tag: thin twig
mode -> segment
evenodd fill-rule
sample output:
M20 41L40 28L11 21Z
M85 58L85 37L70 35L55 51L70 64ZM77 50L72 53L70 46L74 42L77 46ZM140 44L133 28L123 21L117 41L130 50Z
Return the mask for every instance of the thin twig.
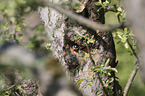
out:
M132 49L133 54L139 62L139 58L136 53L128 39L127 38L127 42L130 47L131 51Z
M70 10L68 10L64 8L63 9L60 5L51 3L52 2L46 2L46 6L50 7L65 15L74 20L80 24L85 26L94 30L100 30L102 32L108 32L116 29L121 28L125 26L129 26L129 22L128 24L127 22L113 25L107 25L98 23L90 20L80 15L74 13Z
M134 56L136 57L137 61L131 73L127 83L126 84L124 91L124 92L123 96L126 96L128 93L134 79L138 70L139 64L139 58L136 53L128 39L127 38L127 42L130 47L130 48L132 51Z
M128 93L131 86L136 75L138 70L139 64L139 62L137 61L134 67L132 72L131 73L127 83L125 87L123 96L127 96Z

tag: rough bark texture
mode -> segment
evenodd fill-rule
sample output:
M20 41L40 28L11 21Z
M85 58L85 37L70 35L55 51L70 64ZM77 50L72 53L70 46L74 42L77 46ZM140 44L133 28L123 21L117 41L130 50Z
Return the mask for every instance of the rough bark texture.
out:
M116 62L116 54L115 47L113 39L111 32L101 33L102 32L92 30L75 23L74 21L68 18L66 21L66 27L64 41L64 48L65 60L71 73L74 77L73 78L76 82L80 79L87 78L89 73L89 69L96 65L100 65L103 63L101 62L106 62L106 61L109 57L110 59L109 65L112 67L115 67L117 63ZM80 13L80 14L89 19L104 24L105 22L104 14L105 14L104 10L102 7L99 11L100 6L94 6L94 2L99 0L89 0L86 4L86 5L82 13ZM90 80L84 81L80 84L80 89L85 93L88 95L93 96L97 95L98 96L104 93L101 86L99 81L97 77L97 75L95 75L93 82L93 86L89 86L88 83L89 85ZM88 35L90 36L94 36L95 41L93 44L85 45L84 45L86 41L83 37L76 41L74 38L79 35L74 31L77 29L79 31L85 30L82 34L86 36ZM116 80L110 85L111 86L112 86L114 94L114 96L116 96L116 94L121 95L121 88ZM91 54L94 61L95 61L95 65L93 63L90 59L91 58L85 59L83 59L83 54L86 53L89 57L89 53L87 49L87 45L89 48L90 54ZM112 72L112 76L101 76L102 80L109 84L108 82L109 78L114 77L114 79L116 79L115 76L114 72ZM108 91L108 94L113 94ZM78 48L73 48L76 47ZM103 91L98 91L101 90Z
M64 19L63 16L56 11L50 8L48 9L46 8L41 10L41 17L42 19L45 23L46 32L48 33L48 37L51 43L52 50L55 56L57 57L64 67L67 73L73 81L77 82L80 79L87 79L82 82L79 86L79 87L82 92L84 96L99 96L103 94L104 94L103 88L102 87L97 77L98 77L96 73L94 73L90 72L89 69L96 65L100 65L105 63L108 58L110 58L109 64L111 67L115 67L117 63L116 62L116 55L114 43L112 35L110 32L102 33L98 31L95 31L85 27L78 24L74 21L69 18ZM94 6L94 2L99 0L88 0L84 9L80 14L89 19L104 24L105 22L104 14L104 10L102 7L99 11L100 6ZM116 80L116 78L114 72L111 72L111 76L106 75L102 75L101 77L103 82L104 82L110 86L111 86L111 92L110 90L106 88L109 95L115 94L114 95L114 96L118 96L122 95L121 92L122 94L121 88ZM87 45L86 43L86 39L82 37L81 36L90 36L94 36L94 38L95 42ZM90 52L92 57L95 62L95 65L90 58L85 58L85 56L89 56L89 52ZM90 75L94 74L94 79L89 79L88 78L89 74ZM111 83L109 83L109 79L114 76L114 81ZM93 81L93 82L92 86L89 86L89 82ZM73 39L77 36L79 36L79 40ZM65 23L63 22L65 19Z

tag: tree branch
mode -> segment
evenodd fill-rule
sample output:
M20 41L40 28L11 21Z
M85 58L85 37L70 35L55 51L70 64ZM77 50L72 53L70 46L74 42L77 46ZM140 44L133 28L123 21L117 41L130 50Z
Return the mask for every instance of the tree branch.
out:
M138 70L139 66L139 61L137 61L134 67L132 72L131 73L127 83L125 87L123 96L126 96L128 93L134 79Z
M126 96L128 93L134 79L137 73L139 66L139 58L136 53L129 41L127 38L127 42L130 47L132 51L134 56L136 57L137 61L131 73L127 83L125 87L123 96Z
M135 51L132 46L128 39L127 38L127 42L130 47L131 51L132 49L133 54L136 58L139 62L139 57L138 57L136 52Z
M88 19L80 15L76 14L71 11L61 7L60 5L51 3L50 2L46 2L45 5L47 5L47 6L52 8L63 14L64 14L72 19L73 19L80 24L85 26L94 30L100 30L101 32L105 32L114 30L119 28L123 28L125 26L129 26L129 22L128 24L127 22L113 25L108 25L102 24L92 21L91 21Z

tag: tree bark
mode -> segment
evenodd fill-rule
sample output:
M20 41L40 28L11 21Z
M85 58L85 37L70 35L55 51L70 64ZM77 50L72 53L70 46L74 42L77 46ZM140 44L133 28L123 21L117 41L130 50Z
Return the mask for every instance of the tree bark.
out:
M73 20L68 17L69 18L64 18L64 16L56 11L50 8L49 9L45 8L40 11L41 17L42 19L45 23L45 27L46 31L48 34L49 41L52 48L52 50L54 54L59 60L64 67L66 71L67 75L69 75L71 79L77 83L78 80L83 79L87 79L85 80L79 84L79 88L82 92L84 96L99 96L105 94L104 90L104 86L101 85L101 83L98 78L102 78L100 80L112 88L110 89L106 87L105 86L105 91L106 89L108 95L121 96L122 94L122 90L119 84L116 79L115 73L111 71L111 75L106 75L102 74L100 75L102 76L98 77L98 72L94 73L89 71L90 68L92 68L97 65L105 66L105 63L108 59L109 58L110 60L108 64L109 65L114 68L117 65L116 60L116 54L115 47L113 39L111 32L108 32L102 33L97 30L95 31L93 30L78 24ZM95 21L104 24L105 22L105 16L104 18L105 13L103 8L99 8L102 6L97 6L93 3L99 0L88 0L84 9L81 13L77 13L93 21ZM88 38L93 36L93 39L96 41L93 43L87 44L87 41L83 36L89 37ZM89 75L93 75L93 79L88 79ZM85 58L84 54L89 57L91 55L92 58ZM113 78L113 82L109 82L109 78ZM74 38L78 36L80 36L78 40L74 39ZM89 85L90 82L93 82L92 86Z
M102 61L105 64L106 61L109 57L110 59L109 65L112 67L116 67L116 54L114 42L111 32L108 32L102 33L98 31L95 31L91 29L85 27L75 23L73 20L69 19L66 22L67 27L66 27L64 40L64 44L65 60L68 65L68 68L74 77L73 76L74 81L76 81L80 79L87 78L89 73L89 69L96 65L102 65ZM82 13L80 13L80 14L89 19L103 24L105 23L105 16L104 18L105 13L103 8L101 8L100 8L101 6L94 6L93 3L99 0L89 0L86 4L86 5ZM92 87L91 85L90 87L89 84L90 80L83 81L80 85L81 89L89 95L92 96L104 94L103 89L97 77L98 77L97 74L95 74ZM116 73L112 72L112 76L100 76L102 77L102 81L104 81L109 84L108 82L109 78L114 77L114 82L111 84L110 85L113 89L111 94L109 91L108 89L108 94L110 95L114 94L114 96L118 96L122 95L120 86L116 80L115 74ZM79 35L72 31L76 29L75 28L80 31L84 29L85 29L85 31L84 35L88 36L86 35L94 36L95 42L92 44L86 45L82 45L85 44L85 39L83 38L81 38L77 41L74 40L75 36ZM91 58L85 59L81 58L82 54L86 53L89 57L89 53L87 50L87 46L89 46L89 50L93 60L95 61L95 65L93 63L90 59ZM77 46L78 48L78 50L77 51L73 49L73 46ZM97 12L96 10L100 9L101 9Z

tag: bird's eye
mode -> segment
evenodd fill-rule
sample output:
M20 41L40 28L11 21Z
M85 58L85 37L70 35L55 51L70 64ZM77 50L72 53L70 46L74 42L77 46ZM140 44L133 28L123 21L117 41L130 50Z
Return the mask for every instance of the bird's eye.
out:
M78 51L79 50L79 46L76 44L75 43L72 47L74 51Z

